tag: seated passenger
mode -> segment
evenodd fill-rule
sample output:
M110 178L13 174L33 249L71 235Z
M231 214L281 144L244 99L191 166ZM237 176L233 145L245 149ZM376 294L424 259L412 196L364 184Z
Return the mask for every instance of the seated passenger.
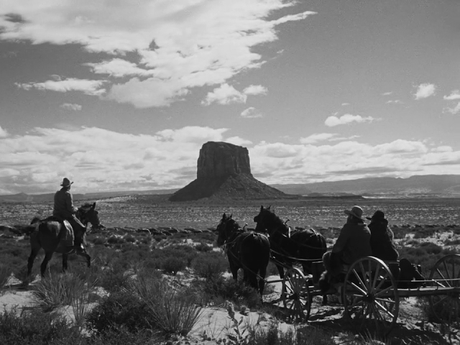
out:
M388 220L385 217L383 211L377 210L372 217L367 217L367 219L372 220L368 226L371 232L370 243L372 251L372 255L385 261L398 261L399 255L394 238L394 234L388 224Z

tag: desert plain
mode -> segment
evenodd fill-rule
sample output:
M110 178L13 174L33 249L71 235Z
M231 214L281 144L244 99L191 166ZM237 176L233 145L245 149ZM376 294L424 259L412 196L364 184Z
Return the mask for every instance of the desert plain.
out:
M346 218L344 211L356 204L364 208L365 216L370 216L378 209L384 211L394 232L401 253L415 258L417 250L430 244L453 253L460 253L460 198L371 199L358 197L354 198L306 198L291 200L234 200L182 202L169 202L166 195L127 195L116 197L86 200L79 200L77 205L84 202L96 202L101 222L106 228L97 235L109 237L114 233L124 235L148 230L151 234L162 232L169 235L157 239L157 246L167 242L176 233L181 233L182 242L193 244L194 238L198 233L209 233L209 246L213 245L214 231L223 213L232 214L233 218L250 229L256 227L253 219L258 213L260 206L270 206L280 218L288 222L291 227L304 228L312 227L326 235L328 246L333 244ZM460 343L459 330L429 321L420 301L415 296L401 300L398 323L385 342L389 344L456 344ZM46 217L52 213L52 203L10 203L0 203L0 237L27 241L9 230L29 223L34 216ZM312 314L306 327L317 327L326 329L334 334L334 343L360 343L350 338L351 330L347 331L342 315L344 309L338 304L322 306L318 303L312 305ZM188 342L214 344L232 329L224 306L214 307L205 309L203 319ZM3 287L0 305L6 308L17 306L29 307L34 303L30 291L17 289L13 283ZM237 316L260 321L260 311L253 310ZM280 319L280 325L286 328L302 326L292 324ZM270 293L275 294L280 290L279 283L274 283ZM187 272L181 276L193 280L193 273ZM211 339L203 340L204 333L216 335ZM276 275L273 269L268 280L276 281ZM98 249L89 243L89 252ZM422 267L426 275L432 267ZM430 266L436 257L433 253L433 260L425 262ZM268 301L273 296L263 296ZM206 329L211 323L212 329Z

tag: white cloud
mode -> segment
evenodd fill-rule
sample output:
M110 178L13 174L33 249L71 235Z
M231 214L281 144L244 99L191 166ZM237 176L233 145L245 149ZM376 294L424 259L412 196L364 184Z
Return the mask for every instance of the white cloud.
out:
M105 83L105 81L99 80L94 80L80 79L70 78L63 80L50 80L43 82L17 83L16 82L16 86L25 90L37 89L38 90L46 90L58 92L80 91L88 95L92 95L96 96L104 94L105 89L101 88Z
M37 128L25 135L5 136L0 138L0 193L26 192L31 193L50 192L57 189L64 175L75 181L74 193L84 193L102 190L141 190L171 188L182 188L196 178L197 161L201 147L206 141L224 141L248 147L252 171L255 177L266 183L293 183L356 178L371 176L405 176L417 174L439 174L458 173L460 166L460 152L449 146L401 139L377 145L372 145L348 139L336 142L301 144L290 144L278 142L260 142L255 144L243 137L225 137L230 129L193 126L163 130L151 135L136 135L116 132L94 127L70 131L61 129ZM314 141L311 135L307 141ZM322 137L327 140L323 132Z
M361 123L368 122L372 122L376 120L376 119L370 116L366 117L363 117L359 115L345 114L339 117L337 116L329 116L325 121L325 125L331 127L347 124L354 122Z
M443 96L443 99L446 100L459 100L460 98L460 90L453 90L450 95L446 96Z
M393 94L393 92L391 91L387 92L382 93L382 96L389 96Z
M427 98L434 95L436 91L436 85L429 83L424 83L417 86L414 95L415 100L419 100L422 99Z
M243 93L247 95L265 95L268 93L268 89L265 87L261 85L251 85L249 86L243 90Z
M457 173L460 168L460 151L454 151L451 147L443 145L438 146L434 145L428 146L422 142L398 139L394 141L377 145L366 144L351 140L338 142L334 145L329 144L289 145L281 143L272 143L262 142L254 145L250 151L252 172L256 178L260 178L263 182L272 184L283 183L316 182L380 176L395 176L406 177L417 174L438 174Z
M279 17L271 20L277 11L296 5L297 1L289 0L209 0L157 1L143 0L137 1L135 6L130 2L93 2L86 0L77 2L67 1L49 2L25 0L2 3L2 12L13 14L0 17L0 40L26 41L36 44L48 43L57 45L80 44L88 53L96 53L87 64L95 74L106 74L111 84L104 85L107 90L107 99L122 103L128 103L138 108L169 106L173 102L179 101L188 94L191 88L202 86L210 86L222 84L241 72L263 66L266 60L260 54L253 51L259 45L277 40L276 27L283 23L303 20L316 13L308 11ZM92 95L101 95L101 84L83 87L65 85L72 81L67 79L66 83L36 82L17 84L27 90L34 88L59 91L77 90ZM113 59L93 62L99 57L98 53L112 54ZM112 78L130 77L133 79L117 82Z
M206 99L201 103L204 105L209 105L213 103L217 103L220 104L225 105L233 103L246 103L247 97L246 95L238 91L231 85L225 83L220 86L207 94Z
M460 101L456 106L452 108L450 107L446 107L443 109L443 113L450 113L455 115L456 114L460 113Z
M261 112L255 108L254 107L250 107L241 112L241 117L246 118L262 118L263 116Z
M300 138L300 143L303 144L313 144L322 141L326 141L337 136L337 133L316 133L318 134L313 134L309 136L304 138Z
M9 187L9 192L23 191L29 193L55 190L64 175L76 181L75 191L118 190L124 186L129 189L181 188L196 178L196 166L200 148L206 141L224 141L225 128L216 128L191 126L160 131L152 135L136 135L114 132L99 128L83 128L72 131L48 128L36 128L27 135L1 138L0 151L0 185Z
M390 104L402 104L404 103L400 100L389 100L385 103Z
M106 74L110 76L116 77L135 76L141 76L148 77L153 75L155 71L140 68L134 63L118 58L116 58L109 61L104 61L97 63L88 63L85 65L92 67L93 72L97 74Z
M7 131L0 126L0 138L5 138L9 135Z
M78 104L66 103L65 103L60 106L60 107L67 110L77 111L81 111L82 107L82 106Z

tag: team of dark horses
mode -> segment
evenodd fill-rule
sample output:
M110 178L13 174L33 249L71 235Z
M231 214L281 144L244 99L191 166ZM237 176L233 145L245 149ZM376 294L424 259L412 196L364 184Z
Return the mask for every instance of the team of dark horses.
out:
M243 270L243 281L259 291L262 296L265 283L266 270L270 259L276 264L280 277L284 277L285 269L290 267L296 262L301 263L305 274L313 274L312 265L313 261L320 261L327 249L325 238L318 232L312 229L292 230L271 209L261 206L259 214L253 218L257 225L254 230L248 231L243 228L231 216L224 213L220 222L217 227L218 237L217 244L221 246L225 245L228 259L233 277L236 281L238 268Z
M259 214L253 218L257 225L254 230L248 230L242 227L229 215L224 214L216 229L218 234L217 245L225 248L233 278L237 280L239 268L243 270L243 281L263 294L266 272L269 261L272 260L277 266L280 277L284 277L285 269L292 266L295 261L301 262L305 274L312 274L311 262L320 260L326 251L326 242L324 237L314 229L296 230L292 231L271 209L261 206ZM30 236L31 252L28 259L27 272L28 278L31 275L34 261L39 251L43 248L45 255L40 267L42 278L54 253L62 253L62 271L68 270L68 254L76 254L85 258L88 267L90 267L91 259L85 248L86 240L86 232L74 228L75 243L84 244L69 252L62 250L61 242L65 228L63 221L50 217L44 219L34 218L29 226L25 227L25 233ZM93 228L102 227L99 218L98 213L95 209L96 203L82 205L75 214L85 227L85 230L90 222Z

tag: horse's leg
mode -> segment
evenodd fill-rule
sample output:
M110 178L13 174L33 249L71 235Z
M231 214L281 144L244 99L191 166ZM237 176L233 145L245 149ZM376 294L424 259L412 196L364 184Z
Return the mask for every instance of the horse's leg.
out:
M28 259L27 272L27 278L29 278L32 272L33 264L36 257L38 253L40 248L32 248L31 251L30 255Z
M265 285L266 267L267 267L266 265L262 265L260 268L259 273L260 277L259 278L259 283L258 281L259 290L262 297Z
M68 254L64 253L62 255L62 270L63 272L67 271L68 267Z
M89 268L91 265L91 257L86 251L86 249L82 248L82 250L76 252L76 254L85 258L87 262L87 267Z
M277 264L276 266L278 270L280 278L283 279L284 277L284 267L281 265Z
M228 258L230 269L231 272L234 280L237 281L238 275L238 270L239 268L230 256L229 254L228 257Z
M45 252L45 256L42 262L41 267L41 276L44 277L48 262L50 261L53 255L53 251L47 251L49 252Z

